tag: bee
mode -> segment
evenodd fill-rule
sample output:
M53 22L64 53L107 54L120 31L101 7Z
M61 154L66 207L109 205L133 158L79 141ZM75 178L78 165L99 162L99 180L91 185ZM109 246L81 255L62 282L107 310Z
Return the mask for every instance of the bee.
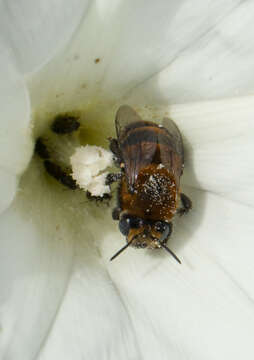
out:
M79 188L74 179L72 178L70 174L69 174L58 165L53 162L49 160L45 160L44 162L44 166L49 175L56 179L59 182L63 185L67 187L72 190L75 190Z
M61 114L57 116L56 116L51 126L51 130L56 133L61 135L68 134L69 134L77 130L80 126L80 124L78 120L77 121L77 117L65 114Z
M180 192L180 178L183 172L184 162L184 154L183 143L180 131L174 122L168 118L163 118L162 126L150 121L144 121L130 106L124 105L117 110L115 121L117 139L110 139L110 148L113 153L115 164L121 168L121 172L117 174L109 174L106 183L110 184L119 180L118 195L118 204L112 213L113 220L119 220L119 230L126 238L126 243L110 260L114 259L128 247L156 249L163 248L181 263L177 256L167 247L166 243L172 232L172 220L176 213L183 214L188 212L192 206L191 200L187 196Z

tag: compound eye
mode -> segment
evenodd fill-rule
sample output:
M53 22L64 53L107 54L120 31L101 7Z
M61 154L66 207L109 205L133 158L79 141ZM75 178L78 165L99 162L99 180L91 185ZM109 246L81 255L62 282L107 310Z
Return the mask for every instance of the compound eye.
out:
M161 233L161 235L159 239L159 242L162 243L166 242L169 236L171 235L172 231L172 223L160 222L156 222L154 226L155 226L155 230Z
M141 227L143 224L143 220L137 217L136 217L125 215L120 219L119 224L119 228L122 234L126 236L128 235L130 229L133 228L135 229Z
M119 229L122 234L126 236L128 235L130 228L130 218L126 217L124 217L120 219L119 224Z
M143 224L143 223L142 219L141 219L137 217L131 217L129 218L130 222L130 227L133 228L138 228L142 226Z
M166 228L166 224L164 222L160 221L159 221L155 223L154 227L156 231L162 233L164 232Z

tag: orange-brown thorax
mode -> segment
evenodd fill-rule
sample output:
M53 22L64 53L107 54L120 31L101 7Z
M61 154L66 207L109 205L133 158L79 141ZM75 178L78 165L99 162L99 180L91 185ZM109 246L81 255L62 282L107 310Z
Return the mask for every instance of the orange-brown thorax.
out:
M125 175L122 179L120 190L120 198L121 208L123 212L126 212L131 215L139 217L145 220L162 221L169 222L175 214L178 204L178 194L179 190L173 175L169 170L159 164L153 163L140 170L134 186L134 191L130 193Z

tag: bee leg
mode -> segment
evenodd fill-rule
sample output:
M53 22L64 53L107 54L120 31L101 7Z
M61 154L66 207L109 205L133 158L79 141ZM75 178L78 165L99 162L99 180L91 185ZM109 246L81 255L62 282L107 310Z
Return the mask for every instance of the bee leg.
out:
M109 173L106 178L105 184L107 185L111 185L112 183L116 182L121 179L122 175L122 173Z
M181 216L189 212L189 211L192 207L192 202L185 194L181 193L180 195L182 206L179 210L178 208L178 214Z
M109 139L108 137L109 143L110 141L109 147L114 156L113 157L115 164L119 167L122 162L121 153L119 146L118 140L110 137Z
M121 211L122 211L121 208L117 207L113 209L112 214L112 219L115 220L119 220Z

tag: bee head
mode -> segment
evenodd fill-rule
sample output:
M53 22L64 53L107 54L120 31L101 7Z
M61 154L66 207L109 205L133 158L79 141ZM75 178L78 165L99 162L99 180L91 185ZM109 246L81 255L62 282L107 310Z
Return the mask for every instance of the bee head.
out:
M168 223L163 221L147 221L141 218L131 215L127 214L123 214L119 221L119 229L122 234L126 236L127 244L114 255L111 259L112 260L117 256L130 245L136 248L145 248L154 249L163 248L166 250L180 263L180 261L172 251L165 245L168 239L172 232L172 223Z

